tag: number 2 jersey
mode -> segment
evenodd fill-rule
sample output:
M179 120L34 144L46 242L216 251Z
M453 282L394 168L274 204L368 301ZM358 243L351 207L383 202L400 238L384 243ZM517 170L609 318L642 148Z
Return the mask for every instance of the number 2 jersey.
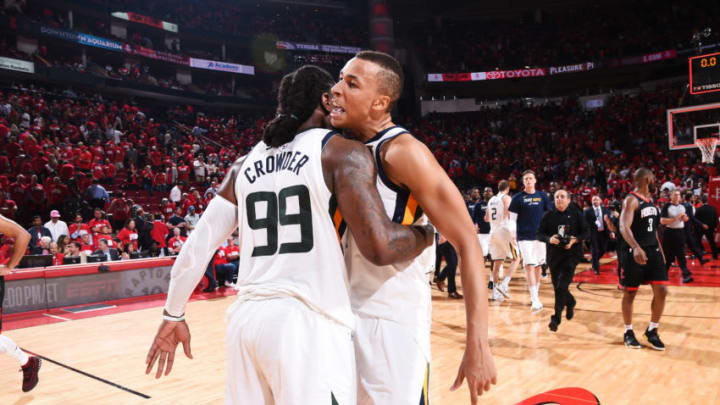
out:
M300 300L311 309L353 329L354 317L351 310L348 288L349 284L339 235L344 231L334 198L324 180L321 155L323 147L336 132L323 129L309 129L295 136L294 140L277 148L269 147L261 141L248 154L237 177L235 188L239 208L240 258L238 281L238 301L290 296Z
M345 239L345 259L350 277L351 299L353 311L361 317L377 318L394 322L408 327L429 361L430 353L429 331L431 319L431 292L429 284L429 274L435 261L435 247L431 246L413 260L384 266L377 266L368 261L361 253L352 235L349 232ZM373 138L366 142L374 157L378 168L377 188L387 214L392 221L403 225L424 224L428 221L420 207L409 191L393 183L384 171L380 157L380 150L384 143L409 131L399 127L393 127L379 133Z

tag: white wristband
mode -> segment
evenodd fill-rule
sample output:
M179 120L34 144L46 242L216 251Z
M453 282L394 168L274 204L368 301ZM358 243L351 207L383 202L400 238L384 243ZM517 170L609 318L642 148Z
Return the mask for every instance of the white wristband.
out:
M167 321L176 322L180 322L185 320L185 319L184 315L179 317L175 317L167 315L163 315L163 319Z

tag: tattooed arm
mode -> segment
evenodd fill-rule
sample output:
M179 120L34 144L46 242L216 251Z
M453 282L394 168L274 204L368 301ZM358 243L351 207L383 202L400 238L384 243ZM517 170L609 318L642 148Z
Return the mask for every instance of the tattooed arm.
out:
M334 136L328 142L322 152L323 171L327 186L337 199L338 206L354 237L362 254L375 265L385 265L414 258L434 241L434 232L430 226L402 226L393 222L388 218L376 187L376 169L374 160L366 147L361 143L338 136Z

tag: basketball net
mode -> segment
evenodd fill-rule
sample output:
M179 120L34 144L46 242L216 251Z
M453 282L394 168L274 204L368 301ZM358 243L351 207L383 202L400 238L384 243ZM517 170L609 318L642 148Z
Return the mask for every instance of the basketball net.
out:
M712 164L714 160L715 152L717 145L720 141L720 138L711 137L709 138L697 139L696 144L700 150L702 154L702 162L708 164Z

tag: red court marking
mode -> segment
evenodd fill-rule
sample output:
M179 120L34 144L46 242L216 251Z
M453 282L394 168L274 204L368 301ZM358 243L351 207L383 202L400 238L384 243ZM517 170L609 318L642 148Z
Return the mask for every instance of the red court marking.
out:
M515 405L542 405L546 404L569 405L600 405L598 398L592 393L585 389L577 387L569 387L549 391L534 396L518 403Z
M702 267L698 260L692 260L688 259L688 268L692 274L694 281L687 284L682 283L682 274L679 267L671 267L669 271L669 280L667 285L674 286L709 287L720 287L720 260L711 260ZM618 284L617 261L615 260L600 266L600 275L595 275L591 268L575 275L573 281L578 282L597 284Z
M46 316L43 314L50 314L73 320L86 319L106 315L164 306L166 297L166 294L157 294L155 295L127 298L96 303L91 303L73 306L34 311L12 314L4 314L2 326L4 332L11 330L56 323L65 322L63 320ZM190 300L193 301L210 299L236 295L236 290L228 288L216 290L217 291L212 293L194 293ZM83 307L83 306L97 304L116 305L116 307L106 309L80 313L74 313L63 311L63 309ZM158 312L158 318L160 318L160 312Z

